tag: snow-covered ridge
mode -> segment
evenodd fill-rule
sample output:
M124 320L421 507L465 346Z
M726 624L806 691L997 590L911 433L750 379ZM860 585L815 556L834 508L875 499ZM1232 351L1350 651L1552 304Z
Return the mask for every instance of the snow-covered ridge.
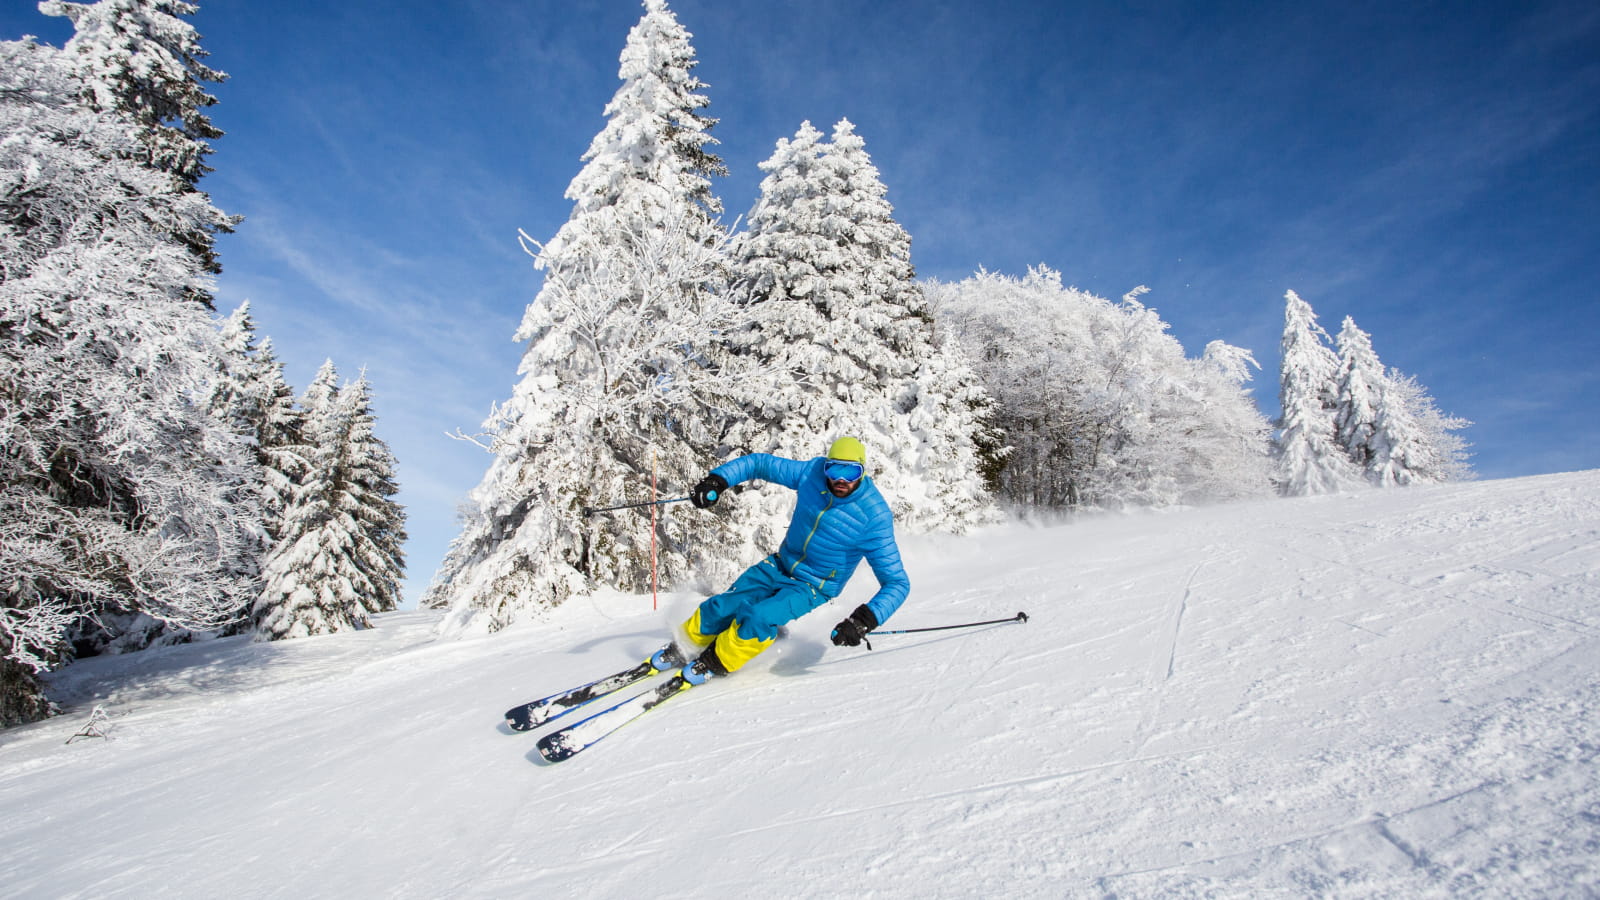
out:
M907 540L913 595L890 627L936 625L1029 612L1029 624L876 639L874 652L829 647L826 630L871 587L869 574L738 676L695 690L567 764L535 764L532 736L502 733L498 713L510 704L607 672L648 653L693 598L677 597L656 613L645 596L578 598L539 623L468 641L433 638L434 613L385 614L375 630L264 645L238 638L82 662L51 677L69 715L0 733L0 879L11 896L681 896L1578 896L1600 883L1600 471L1161 513L1090 517L1060 527L998 526L971 536ZM65 742L99 704L111 715L111 738Z

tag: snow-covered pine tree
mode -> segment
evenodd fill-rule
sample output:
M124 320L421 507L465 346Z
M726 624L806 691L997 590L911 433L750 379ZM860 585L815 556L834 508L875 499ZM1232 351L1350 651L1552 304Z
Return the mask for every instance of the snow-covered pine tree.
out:
M405 512L394 499L400 490L395 478L395 459L387 443L376 435L370 385L364 371L354 383L344 386L338 393L338 414L344 427L338 461L342 491L338 498L340 511L354 522L357 539L352 559L368 586L358 598L365 611L375 614L396 610L401 599L400 590L404 572Z
M1472 424L1464 419L1446 415L1438 409L1434 400L1415 378L1391 369L1386 372L1384 390L1379 398L1374 421L1373 454L1369 477L1373 484L1385 487L1467 480L1473 477L1468 460L1468 444L1454 432Z
M281 534L266 558L265 585L254 609L257 641L295 638L370 627L369 613L395 608L402 565L399 546L404 539L402 511L393 503L392 456L371 430L370 393L364 378L341 389L332 360L325 362L301 399L310 460L283 523Z
M277 359L271 338L262 340L253 357L249 384L257 418L253 421L257 458L263 476L262 499L265 528L270 539L275 540L281 533L296 486L304 476L309 463L309 453L304 432L304 414L296 405L292 387L285 381L283 364Z
M204 162L212 150L208 142L222 136L205 111L218 101L206 92L205 84L225 82L227 75L202 63L209 54L201 46L199 33L181 17L193 15L198 7L181 0L98 0L92 4L46 0L38 5L45 15L68 17L76 32L62 50L80 78L79 102L92 111L109 113L132 125L138 143L128 151L131 159L179 179L186 190L198 191L197 183L210 169ZM174 234L213 275L220 271L214 247L216 233L230 233L239 220L207 205L209 216ZM196 292L192 298L211 309L210 292Z
M300 399L307 463L280 527L280 534L265 558L263 588L253 611L256 640L296 638L371 626L354 580L352 559L358 538L353 524L340 514L341 475L338 462L346 426L340 419L338 377L331 359L324 363Z
M250 314L249 303L245 302L219 323L219 341L223 352L218 361L218 371L209 403L213 416L240 434L250 434L255 418L248 387L250 361L256 350L255 324Z
M224 82L228 76L202 63L209 54L200 46L200 34L180 17L193 15L199 8L181 0L99 0L90 4L47 0L39 5L41 13L70 18L76 32L63 49L83 80L83 105L98 112L112 112L135 125L140 142L146 149L145 161L156 169L173 174L192 186L209 170L204 159L213 151L207 142L222 136L204 111L216 103L203 84Z
M826 414L825 375L797 342L802 335L823 332L828 320L811 296L825 291L826 276L822 270L835 256L835 240L813 224L825 214L820 159L824 136L806 120L792 138L780 138L771 157L758 165L764 174L759 198L745 219L747 229L733 239L730 295L750 307L750 322L726 335L728 344L738 356L739 363L770 367L780 378L774 389L750 398L741 415L730 421L725 445L734 453L772 452L804 459L822 452L834 436L829 423L817 424ZM785 491L745 490L737 504L721 504L745 539L727 549L730 557L746 563L780 541L793 500Z
M1336 440L1355 466L1371 478L1376 452L1374 444L1376 414L1388 382L1383 368L1372 346L1370 335L1359 328L1351 317L1346 316L1336 340L1340 364L1337 381L1338 396L1334 422Z
M603 585L634 591L650 586L650 532L634 514L583 516L584 507L648 499L653 460L663 486L681 492L698 480L711 460L728 410L736 408L717 342L717 332L732 330L738 309L722 295L725 233L713 217L721 211L709 179L725 173L711 137L690 37L662 0L645 0L645 15L631 31L619 61L622 85L604 111L609 121L593 141L566 195L575 205L570 219L546 245L533 244L545 280L515 337L528 342L514 396L486 422L495 458L463 510L463 526L423 600L425 606L451 608L444 627L497 629L520 617ZM695 576L717 579L730 564L718 550L727 529L725 515L696 519L693 542L661 529L660 573L665 585Z
M185 299L210 289L209 278L194 256L170 237L203 227L219 215L204 197L165 174L133 162L139 143L135 129L119 117L80 106L84 86L58 51L28 40L0 43L0 133L7 137L0 159L0 444L0 670L0 714L7 722L31 718L46 710L32 674L67 659L66 627L92 616L141 614L182 627L209 630L226 624L247 608L252 587L236 568L259 529L259 514L240 503L250 459L245 442L215 421L197 399L208 396L223 352L206 311Z
M760 187L760 196L746 218L747 230L735 238L734 290L745 302L754 303L808 298L812 291L821 289L824 277L817 267L834 247L834 241L816 227L805 227L823 216L820 156L824 136L807 121L803 122L793 138L779 138L774 153L758 166L765 174ZM752 328L752 337L763 329L758 325ZM797 316L808 311L796 309Z
M728 438L732 448L806 458L819 453L833 436L855 434L867 445L873 475L908 530L961 532L996 515L983 475L1000 453L998 437L987 422L990 400L957 345L940 345L911 263L909 234L896 222L883 183L851 121L840 120L827 144L808 121L763 164L762 194L748 217L748 232L739 239L735 276L739 295L750 304L754 327L736 338L741 352L789 375L788 383L768 397Z
M259 469L259 489L264 527L270 543L281 532L282 524L296 486L305 474L309 453L305 442L303 413L297 408L292 388L285 381L283 364L276 358L271 338L264 338L257 345L255 326L246 302L222 323L222 338L226 355L222 376L212 402L213 413L252 444Z
M1370 336L1346 316L1337 341L1341 363L1338 384L1338 406L1335 417L1336 439L1370 483L1381 488L1471 478L1465 442L1453 432L1470 425L1468 421L1443 414L1427 391L1412 377L1384 367L1372 347Z
M1286 293L1285 322L1281 345L1280 400L1281 413L1276 444L1280 490L1286 497L1333 493L1361 484L1361 475L1338 441L1335 418L1338 407L1340 359L1327 345L1328 336L1318 323L1312 307L1292 290Z

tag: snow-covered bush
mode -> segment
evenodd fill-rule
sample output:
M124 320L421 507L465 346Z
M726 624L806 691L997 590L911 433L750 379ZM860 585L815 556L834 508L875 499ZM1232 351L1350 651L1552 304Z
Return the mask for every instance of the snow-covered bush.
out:
M1142 288L1116 303L1063 285L1059 273L1040 266L1021 278L982 271L959 283L928 286L940 328L963 347L996 404L995 421L1011 449L998 476L1001 495L1018 506L1050 509L1083 506L1112 507L1208 502L1260 495L1269 490L1268 426L1244 386L1254 362L1247 351L1215 341L1201 359L1188 359L1155 311L1139 301Z

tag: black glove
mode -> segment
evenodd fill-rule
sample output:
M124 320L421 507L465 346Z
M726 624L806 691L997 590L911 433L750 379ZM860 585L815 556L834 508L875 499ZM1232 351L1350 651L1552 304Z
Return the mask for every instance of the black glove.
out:
M694 488L690 496L691 504L697 508L704 509L715 504L723 491L727 490L729 484L722 476L712 473L700 481Z
M832 643L836 646L856 646L864 642L868 633L877 627L879 623L874 614L867 605L861 605L845 619L837 624L831 635ZM867 647L871 649L870 642Z

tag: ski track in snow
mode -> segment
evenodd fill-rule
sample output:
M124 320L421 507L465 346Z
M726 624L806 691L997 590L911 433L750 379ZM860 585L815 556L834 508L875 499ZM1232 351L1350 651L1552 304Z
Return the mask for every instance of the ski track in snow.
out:
M649 653L696 598L676 594L655 614L646 598L599 594L492 637L437 641L432 612L390 614L372 631L264 645L233 639L81 662L52 677L66 716L0 733L0 895L22 897L631 896L938 897L1542 897L1600 894L1600 471L1567 475L1159 513L1085 516L1061 526L1004 525L972 536L902 539L914 591L893 626L935 625L1029 613L1029 623L874 639L874 651L831 648L825 634L874 587L867 571L838 602L792 625L790 635L736 676L691 690L573 759L553 766L537 759L535 733L511 734L499 721L505 707L615 671ZM111 738L66 742L99 705L111 714Z

